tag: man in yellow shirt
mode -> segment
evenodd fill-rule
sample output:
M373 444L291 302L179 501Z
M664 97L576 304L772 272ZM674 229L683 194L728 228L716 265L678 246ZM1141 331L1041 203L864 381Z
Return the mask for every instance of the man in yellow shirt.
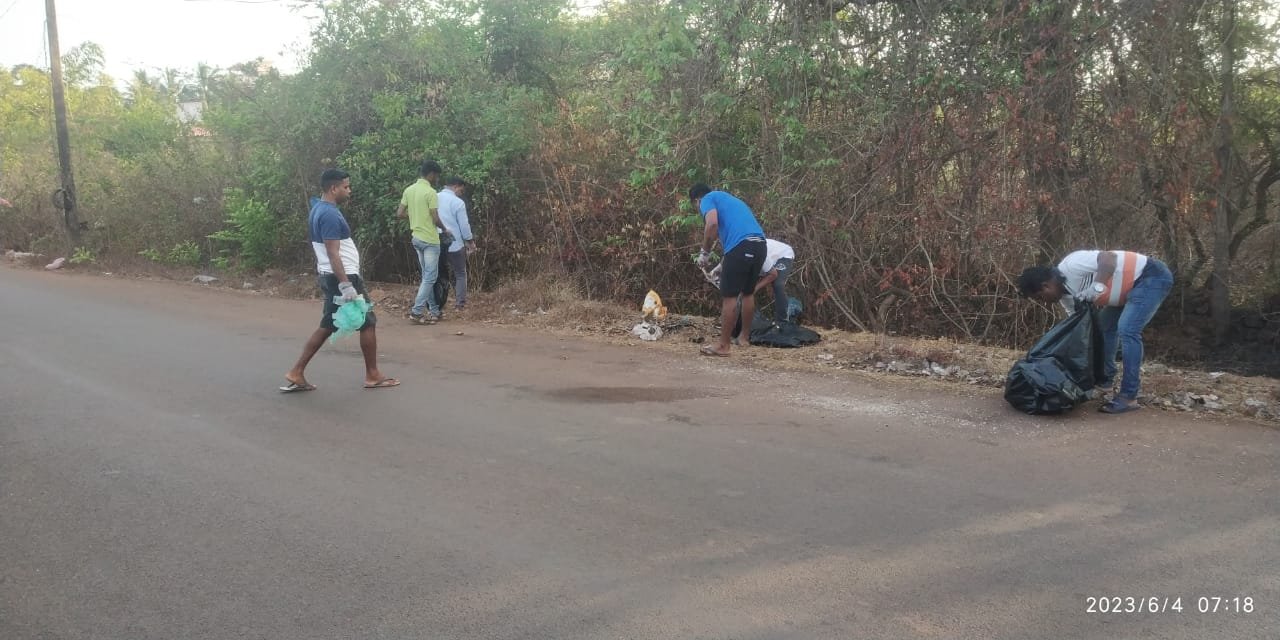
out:
M438 180L443 168L435 161L427 160L421 166L419 179L404 190L397 214L401 218L408 218L412 236L412 244L419 260L421 271L421 282L410 315L411 321L418 324L432 324L441 319L441 309L432 292L438 276L441 245L441 238L437 228L445 228L440 219L438 211L438 195L433 183ZM429 312L424 315L424 308Z

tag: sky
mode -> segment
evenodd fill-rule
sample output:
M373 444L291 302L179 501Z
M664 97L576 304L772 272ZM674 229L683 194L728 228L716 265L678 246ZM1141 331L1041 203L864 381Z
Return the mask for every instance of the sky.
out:
M118 81L127 81L138 68L151 70L173 67L191 71L200 62L223 68L262 56L286 74L300 68L300 51L306 46L314 8L309 14L296 11L291 0L56 0L60 47L64 54L72 47L88 40L104 47L108 74ZM45 41L45 0L0 0L0 69L23 63L47 68L47 47Z

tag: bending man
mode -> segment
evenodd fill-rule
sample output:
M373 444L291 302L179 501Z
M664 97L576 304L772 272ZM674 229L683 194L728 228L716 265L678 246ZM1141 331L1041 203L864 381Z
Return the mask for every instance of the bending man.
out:
M1098 383L1098 391L1105 393L1113 386L1116 370L1115 357L1118 341L1122 353L1123 371L1119 393L1099 410L1105 413L1118 414L1140 409L1137 399L1140 388L1140 373L1144 355L1142 332L1152 319L1172 287L1173 275L1162 261L1138 253L1123 251L1076 251L1066 256L1057 267L1031 267L1024 270L1019 279L1019 288L1022 296L1050 303L1059 302L1071 314L1075 299L1091 302L1103 308L1100 318L1103 333L1104 379Z

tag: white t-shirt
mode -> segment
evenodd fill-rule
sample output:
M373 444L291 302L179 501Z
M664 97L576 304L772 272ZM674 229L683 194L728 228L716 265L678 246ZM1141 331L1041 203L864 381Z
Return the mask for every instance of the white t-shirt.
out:
M1074 310L1075 298L1079 296L1090 299L1089 291L1093 286L1098 271L1098 257L1101 252L1096 250L1083 250L1073 252L1064 257L1057 267L1064 277L1064 286L1069 294L1060 300L1060 304L1070 313ZM1105 306L1122 306L1129 291L1147 264L1147 256L1133 252L1111 251L1117 258L1116 270L1111 282L1102 282L1107 288Z
M771 239L766 239L766 257L761 270L762 274L766 273L774 267L779 259L790 259L794 260L795 256L794 250L791 246L779 241Z
M339 241L339 254L342 261L344 273L348 275L359 275L360 256L357 247L352 238L346 238ZM319 274L330 274L334 273L325 244L312 242L312 246L317 258L317 270Z

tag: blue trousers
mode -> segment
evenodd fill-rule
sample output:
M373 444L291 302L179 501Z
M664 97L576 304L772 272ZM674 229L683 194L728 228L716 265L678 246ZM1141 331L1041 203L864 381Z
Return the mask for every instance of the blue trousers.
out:
M1140 376L1144 353L1142 332L1152 319L1172 288L1174 276L1163 262L1150 257L1146 266L1131 290L1124 306L1104 308L1099 315L1102 327L1105 379L1100 384L1107 387L1114 381L1116 370L1115 356L1118 342L1122 355L1123 371L1119 393L1124 398L1135 399L1140 391Z

